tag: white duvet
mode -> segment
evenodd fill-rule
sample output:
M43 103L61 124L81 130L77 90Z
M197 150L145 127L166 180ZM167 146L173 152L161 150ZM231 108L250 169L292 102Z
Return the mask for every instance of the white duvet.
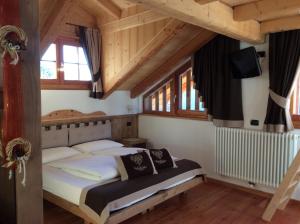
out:
M75 176L95 181L100 182L106 181L120 176L117 167L117 163L114 156L132 154L145 149L139 148L133 148L117 147L115 148L111 148L103 150L96 151L92 153L88 154L83 154L75 157L71 157L66 159L53 161L47 164L49 166L60 169L65 172Z
M119 176L119 173L117 167L117 163L114 156L93 155L88 155L84 154L84 155L56 161L48 163L47 165L53 167L58 168L70 174L87 179L98 181L100 182L115 178Z

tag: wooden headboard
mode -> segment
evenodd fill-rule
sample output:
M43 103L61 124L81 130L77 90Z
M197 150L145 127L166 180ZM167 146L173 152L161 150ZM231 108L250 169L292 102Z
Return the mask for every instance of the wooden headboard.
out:
M58 110L50 113L44 116L42 116L42 124L43 126L54 125L64 124L75 123L80 123L85 122L98 120L105 119L109 119L104 112L100 111L95 112L91 113L84 113L74 110Z
M112 128L112 139L118 140L124 138L134 137L138 137L138 120L136 114L128 115L117 115L109 116L104 113L105 112L99 111L91 113L83 113L75 110L69 109L71 110L62 110L54 111L46 115L41 117L42 126L48 126L65 125L72 124L85 123L95 121L101 121L110 120Z

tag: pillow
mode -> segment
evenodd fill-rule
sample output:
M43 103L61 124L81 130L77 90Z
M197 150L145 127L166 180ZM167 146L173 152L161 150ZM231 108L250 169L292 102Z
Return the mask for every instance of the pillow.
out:
M54 148L50 148L42 150L42 164L47 163L58 160L63 159L80 154L81 154L80 152L74 149L67 147L58 147Z
M75 145L71 148L74 148L79 151L85 153L89 153L106 149L113 148L123 147L124 145L120 143L114 141L108 140L100 140L96 141L88 142L76 145Z
M138 153L121 156L117 156L116 159L118 163L118 169L120 173L121 177L121 180L124 181L129 179L133 179L139 177L147 175L152 175L157 174L157 172L151 159L151 157L148 152L144 151L146 152L140 152Z
M176 164L173 159L171 155L167 149L163 148L164 149L150 149L149 151L153 162L157 170L165 168L177 168Z

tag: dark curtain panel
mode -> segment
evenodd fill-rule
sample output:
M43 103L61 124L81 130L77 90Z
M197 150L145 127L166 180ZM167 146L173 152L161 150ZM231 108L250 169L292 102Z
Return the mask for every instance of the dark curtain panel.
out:
M203 98L205 108L206 108L210 119L216 126L233 127L244 127L243 116L241 81L233 78L231 71L231 67L229 57L231 53L240 49L240 42L222 35L218 35L193 55L193 72L195 87Z
M293 125L291 119L289 107L290 107L290 99L298 73L297 69L299 64L300 50L300 30L290 31L270 34L269 55L270 60L269 63L269 83L270 93L268 101L267 114L265 120L265 130L273 132L281 132L293 130Z
M104 94L103 89L102 81L101 68L101 38L100 31L97 29L83 27L79 27L79 33L80 43L83 48L85 55L87 59L90 70L92 74L92 87L91 91L90 96L94 98L102 98Z

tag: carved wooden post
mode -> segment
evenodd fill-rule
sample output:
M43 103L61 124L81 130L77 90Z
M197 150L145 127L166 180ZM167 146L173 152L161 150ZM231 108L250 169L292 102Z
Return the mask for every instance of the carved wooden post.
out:
M23 137L29 140L32 145L32 155L30 160L27 164L27 182L25 188L21 183L22 178L18 175L14 175L11 181L8 180L8 171L0 167L0 223L11 224L15 223L22 224L38 224L43 223L42 216L42 191L41 168L40 135L40 101L39 68L39 48L38 11L38 0L0 0L0 27L7 25L13 25L22 28L26 33L28 37L28 45L26 51L21 53L20 62L16 65L10 65L11 59L7 53L1 64L3 77L3 109L2 128L2 140L4 147L12 138Z

